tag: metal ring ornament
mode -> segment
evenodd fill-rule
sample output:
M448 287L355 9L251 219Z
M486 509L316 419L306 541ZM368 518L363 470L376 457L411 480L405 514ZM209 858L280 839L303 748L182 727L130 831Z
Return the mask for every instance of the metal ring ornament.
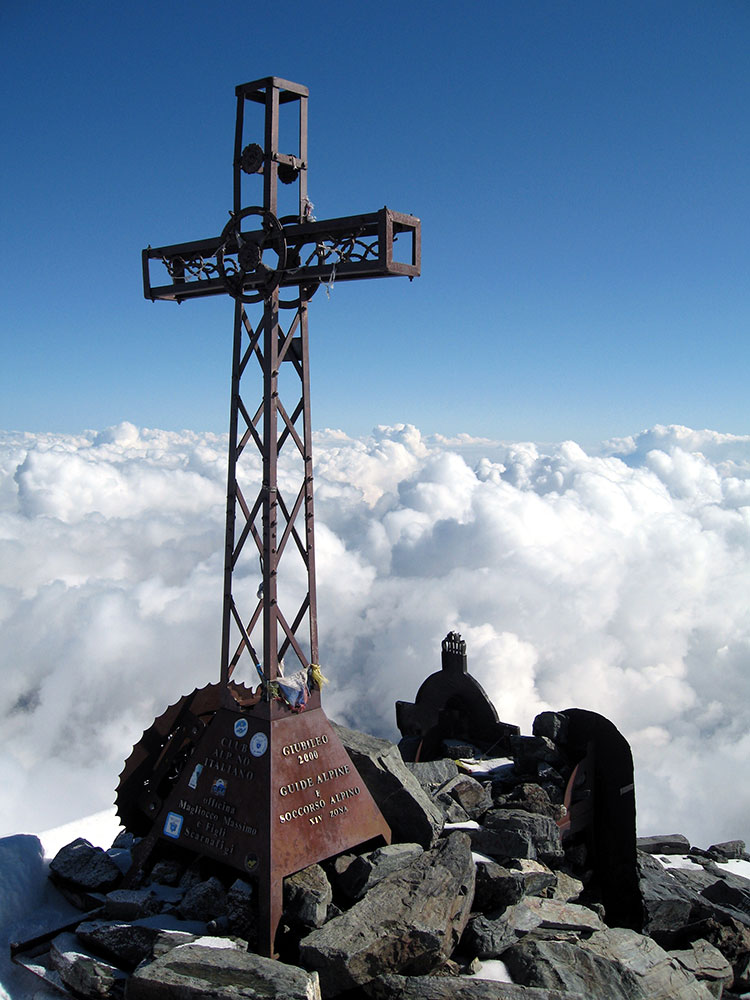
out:
M317 280L307 285L298 285L298 297L288 300L279 299L279 308L284 309L297 308L311 299L320 286L321 281ZM293 277L300 266L300 247L305 244L303 240L298 244L287 248L287 277ZM280 219L281 225L298 225L302 219L296 215L287 215Z
M216 253L217 267L228 293L244 303L255 303L267 299L279 285L285 271L287 259L287 244L282 224L273 213L261 207L251 206L232 216L222 231L220 246ZM262 221L262 232L259 239L244 239L241 230L242 221L250 215L260 216ZM250 273L262 278L257 290L247 294L243 291L245 280ZM277 253L278 263L275 268L269 268L263 262L263 254L267 249ZM225 255L236 255L238 260L225 262Z

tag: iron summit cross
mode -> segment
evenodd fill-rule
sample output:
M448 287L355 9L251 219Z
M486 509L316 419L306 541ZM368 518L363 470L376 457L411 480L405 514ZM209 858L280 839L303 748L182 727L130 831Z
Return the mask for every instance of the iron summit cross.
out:
M235 299L221 670L221 683L226 686L243 651L248 653L268 684L277 678L279 660L291 649L304 668L317 661L313 499L308 354L307 302L322 283L388 276L418 276L420 272L420 220L385 208L368 214L314 222L307 192L307 88L273 76L236 87L237 107L233 172L234 182L233 210L223 232L214 238L143 250L144 291L146 298L176 301L227 293ZM254 541L261 564L262 587L251 611L242 612L242 595L235 592L235 570L248 539ZM262 485L255 499L247 500L238 479L240 457L249 445L262 457ZM297 605L298 579L284 593L280 580L281 560L288 548L297 550L306 570L306 592ZM278 486L278 460L283 447L295 453L300 474L298 491L285 499ZM279 150L280 109L298 108L298 152L286 155ZM241 382L252 357L262 369L263 392L259 404L250 406L242 395ZM265 108L264 145L243 142L247 103ZM294 214L279 217L279 184L298 187ZM243 206L243 183L262 180L262 205ZM155 260L166 267L169 283L153 286L149 267ZM296 388L293 401L284 405L280 383L283 373ZM257 654L251 635L260 621L263 635L262 657ZM244 305L257 303L263 312L254 326ZM304 645L298 637L304 618L308 621L309 640ZM292 310L292 320L282 329L279 310ZM281 599L295 602L294 614L282 611ZM242 530L236 531L237 507L242 515ZM398 259L395 254L398 237L404 250ZM304 528L297 528L299 512L304 511ZM292 299L283 299L281 292L292 287Z
M147 299L179 301L228 293L235 302L229 444L220 681L181 699L157 719L126 763L118 791L119 815L145 834L140 863L165 839L251 874L258 886L259 949L272 955L285 875L377 836L389 841L391 833L320 705L316 595L307 308L319 285L364 278L420 275L420 220L389 210L316 222L307 193L307 88L272 76L238 86L233 172L233 210L220 236L142 251L144 293ZM249 657L261 681L255 690L232 679L242 655ZM245 141L245 115L263 109L263 144ZM280 119L297 142L294 153L280 152ZM251 398L245 388L252 370L263 391ZM262 199L245 199L245 187L262 184ZM153 283L151 267L166 268L166 284ZM164 778L181 760L179 777ZM290 132L285 117L297 110ZM291 201L291 211L283 215L280 206Z

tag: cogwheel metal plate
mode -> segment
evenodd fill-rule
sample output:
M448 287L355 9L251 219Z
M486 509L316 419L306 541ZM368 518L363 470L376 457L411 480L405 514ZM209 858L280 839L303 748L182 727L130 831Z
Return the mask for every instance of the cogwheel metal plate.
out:
M214 684L194 691L167 708L154 722L135 745L120 774L116 795L117 813L124 827L137 836L145 836L149 831L180 771L180 765L190 754L200 733L219 708L221 693L220 685Z

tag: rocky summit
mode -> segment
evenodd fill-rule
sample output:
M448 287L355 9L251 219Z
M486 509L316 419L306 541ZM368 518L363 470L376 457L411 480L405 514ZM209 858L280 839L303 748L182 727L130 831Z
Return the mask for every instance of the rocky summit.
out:
M534 736L511 739L512 760L468 762L450 758L406 764L395 745L338 726L337 731L393 832L392 845L343 853L285 879L284 912L276 942L277 960L255 954L256 902L252 883L207 860L166 848L136 883L123 887L135 838L125 831L107 852L78 839L64 848L50 864L50 879L81 910L80 921L14 951L16 960L72 996L102 1000L187 1000L230 998L371 998L377 1000L707 1000L750 995L750 880L733 873L729 861L750 859L741 840L697 848L677 833L640 839L634 863L640 914L623 925L610 882L604 895L589 856L566 830L565 790L573 769L563 738L564 722L545 713Z

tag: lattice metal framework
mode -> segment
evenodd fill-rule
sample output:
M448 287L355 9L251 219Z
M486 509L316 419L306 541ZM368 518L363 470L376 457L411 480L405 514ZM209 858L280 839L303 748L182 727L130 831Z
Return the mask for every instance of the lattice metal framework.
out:
M273 76L236 87L237 109L234 154L234 199L229 221L218 237L143 250L144 292L147 298L178 301L228 292L235 300L220 689L225 692L239 661L247 653L262 675L266 699L278 675L281 658L292 652L303 668L318 661L307 303L321 283L386 276L417 276L420 271L420 222L416 218L384 208L376 212L324 221L314 220L307 190L307 88ZM283 154L279 147L280 110L297 112L297 150ZM264 113L264 145L245 141L246 110L260 104ZM279 216L280 184L297 190L293 213ZM262 468L260 488L250 493L253 465L249 456L260 457ZM262 182L262 204L245 201L245 187ZM153 285L152 266L162 264L169 282ZM229 684L237 701L243 696L237 685ZM260 561L260 583L252 572ZM284 298L281 291L292 288L292 298ZM282 310L292 318L281 323Z

